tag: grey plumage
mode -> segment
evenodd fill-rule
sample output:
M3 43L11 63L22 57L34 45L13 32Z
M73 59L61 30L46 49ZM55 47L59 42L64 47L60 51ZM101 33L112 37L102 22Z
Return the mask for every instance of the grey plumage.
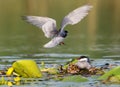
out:
M56 21L54 19L46 17L30 16L23 16L23 19L32 24L40 28L40 30L41 28L47 38L51 38L51 42L50 40L47 44L44 45L45 48L51 48L56 46L62 42L63 42L64 38L66 37L68 32L65 30L64 31L65 26L67 26L69 24L73 25L78 23L79 22L86 16L87 16L87 15L89 11L92 7L91 5L85 5L83 6L78 8L74 10L64 17L62 23L61 22L61 26L60 30L57 30L56 25Z

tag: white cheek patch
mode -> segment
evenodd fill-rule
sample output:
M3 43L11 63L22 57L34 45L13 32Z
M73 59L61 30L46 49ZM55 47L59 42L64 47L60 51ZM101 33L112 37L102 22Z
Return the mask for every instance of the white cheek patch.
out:
M83 59L78 60L81 62L88 62L88 59L87 58L83 58Z

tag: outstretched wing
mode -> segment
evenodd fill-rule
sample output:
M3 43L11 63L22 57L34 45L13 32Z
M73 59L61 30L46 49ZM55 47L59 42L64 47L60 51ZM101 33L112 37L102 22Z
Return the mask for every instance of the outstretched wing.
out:
M64 18L61 24L61 32L63 30L65 26L69 24L73 25L78 23L79 22L86 16L87 16L87 15L89 11L92 7L91 5L85 5L83 6L78 8L74 10L64 17Z
M46 17L30 16L23 16L23 19L32 24L42 29L44 33L47 38L51 38L55 35L57 31L56 26L56 21L54 19Z

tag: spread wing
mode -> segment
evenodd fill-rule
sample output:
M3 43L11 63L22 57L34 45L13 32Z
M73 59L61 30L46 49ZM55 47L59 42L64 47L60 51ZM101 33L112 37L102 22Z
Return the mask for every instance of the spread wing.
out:
M54 19L46 17L30 16L23 16L23 19L32 24L42 29L44 33L47 38L50 38L54 37L57 32L56 25L56 21Z
M63 30L65 26L69 24L73 25L78 23L79 22L86 16L87 16L87 15L89 11L92 7L91 5L85 5L83 6L78 8L74 10L64 17L64 18L61 24L61 32Z

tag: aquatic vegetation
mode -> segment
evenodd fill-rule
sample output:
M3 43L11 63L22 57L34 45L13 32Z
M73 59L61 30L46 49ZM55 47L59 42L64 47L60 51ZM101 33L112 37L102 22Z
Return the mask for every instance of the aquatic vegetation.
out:
M60 67L60 69L62 73L73 74L81 75L85 76L92 75L100 75L104 74L104 70L102 68L98 68L93 66L90 64L91 65L91 69L90 67L89 69L85 67L86 68L81 68L77 65L77 61L78 62L80 61L76 58L77 59L74 59L70 61L63 66Z
M2 76L0 80L0 85L8 84L7 83L7 82L3 76Z
M11 76L14 70L14 69L15 68L12 67L8 68L8 69L6 73L6 76Z
M1 70L0 73L1 76L0 81L0 85L9 85L7 86L12 87L12 85L19 85L24 84L28 82L40 81L45 80L49 80L51 79L56 81L71 82L85 82L89 81L88 77L90 77L90 79L92 75L97 76L96 80L100 80L100 82L105 83L115 83L119 84L120 82L120 66L118 66L112 69L111 70L107 70L107 73L106 71L103 67L98 67L92 66L92 67L88 69L89 68L81 68L76 65L76 64L78 61L78 59L72 59L74 60L70 61L64 65L58 65L58 67L46 67L46 65L42 60L40 68L38 67L35 61L31 60L19 60L13 63L11 67L10 67L6 70ZM110 69L109 66L107 67ZM28 79L25 79L26 78Z
M58 72L58 70L57 69L53 67L54 68L47 68L41 69L40 68L41 72L45 72L51 74L57 74Z
M9 85L7 86L12 87L12 85L20 85L22 80L21 81L21 77L30 78L38 78L42 77L42 74L40 70L35 61L31 60L19 60L15 62L14 62L11 67L10 66L6 72L6 70L2 70L1 72L1 76L2 76L0 81L0 85Z
M23 77L30 78L38 78L42 77L42 75L41 71L40 71L38 66L37 65L35 61L31 60L19 60L15 62L14 62L12 66L13 67L15 72L21 76Z
M98 80L102 80L103 83L120 83L120 66L118 66L114 68L107 72L103 75L98 78Z
M64 77L62 81L67 82L84 82L88 81L88 79L80 75L72 75L74 76L70 76Z

